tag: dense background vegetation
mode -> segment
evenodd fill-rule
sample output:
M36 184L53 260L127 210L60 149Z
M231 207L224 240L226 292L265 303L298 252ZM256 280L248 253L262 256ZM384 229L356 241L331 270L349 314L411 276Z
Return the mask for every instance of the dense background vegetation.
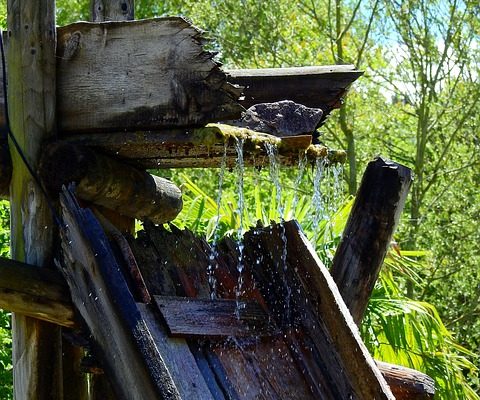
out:
M362 329L367 345L375 356L424 370L436 378L443 398L478 398L478 374L474 367L480 353L480 261L478 217L480 213L480 101L479 71L480 67L480 6L477 1L463 0L290 0L260 1L254 0L180 1L136 0L136 18L166 15L186 15L216 39L212 46L227 67L275 67L353 63L366 73L354 86L343 108L332 116L323 130L325 141L333 147L347 149L349 156L345 171L345 193L354 194L366 162L378 153L411 167L415 173L415 181L396 240L402 253L391 252L373 297ZM217 173L210 171L189 171L185 173L172 173L172 179L184 185L187 206L177 222L211 234L217 211L215 199ZM338 240L348 207L347 201L329 225L325 219L318 228L323 234L313 233L310 207L314 174L309 170L301 181L299 193L303 196L295 213L311 237L315 237L326 262ZM268 172L247 171L246 188L247 207L245 226L257 219L279 218L268 191L261 192L257 186L267 187ZM235 177L227 173L221 211L221 230L235 232L239 222L236 212ZM88 17L88 0L57 0L59 25ZM0 390L9 388L8 319L4 313L0 319L0 347L1 379L6 383ZM295 172L283 171L283 202L292 204ZM8 244L8 208L2 203L0 238L3 252ZM3 1L0 6L0 19L6 15ZM265 185L254 185L260 178ZM464 380L473 385L471 391Z

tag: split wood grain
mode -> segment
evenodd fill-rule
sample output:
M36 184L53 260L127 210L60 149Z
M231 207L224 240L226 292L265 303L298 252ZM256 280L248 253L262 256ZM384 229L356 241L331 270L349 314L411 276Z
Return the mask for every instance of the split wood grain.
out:
M58 29L58 115L59 127L62 132L145 130L176 126L200 126L210 122L238 118L243 108L236 102L241 91L227 82L225 73L220 70L218 63L213 60L213 54L204 49L202 32L181 17L169 17L146 20L96 23L76 23Z
M80 208L72 193L66 190L61 195L62 214L66 227L62 232L62 245L64 264L63 272L71 291L73 302L87 325L93 340L93 351L108 375L118 398L124 400L156 399L177 400L180 396L166 365L121 273L121 269L102 229L90 210Z

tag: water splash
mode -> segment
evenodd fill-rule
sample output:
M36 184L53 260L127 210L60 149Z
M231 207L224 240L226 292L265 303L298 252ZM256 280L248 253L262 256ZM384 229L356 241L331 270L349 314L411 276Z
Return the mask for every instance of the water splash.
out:
M244 158L243 153L244 139L238 138L235 143L235 147L237 155L236 165L238 200L238 206L237 211L239 215L239 223L237 231L238 247L238 261L237 265L238 277L237 286L235 290L236 302L236 314L237 318L240 318L240 313L242 306L240 299L243 293L243 287L244 279L243 275L244 265L243 252L244 248L243 237L243 226L244 204L244 193L243 189L244 181Z
M280 221L279 226L282 243L282 249L280 259L280 265L283 273L282 277L285 293L285 309L284 320L287 325L289 323L291 311L290 312L291 289L287 279L287 240L284 222L284 206L282 200L282 192L280 183L279 172L278 151L277 146L266 142L265 147L269 159L270 173L271 178L276 190L276 195L277 211Z
M218 188L216 202L216 208L217 212L213 229L213 239L210 252L209 259L209 264L207 270L207 274L208 282L210 290L210 297L213 301L217 296L217 290L216 292L217 283L215 275L215 271L218 267L218 264L216 260L218 255L217 247L217 243L219 239L219 232L220 212L223 189L224 174L226 169L227 151L227 144L225 141L221 163L219 173Z
M314 211L312 227L314 233L313 240L313 245L315 246L318 240L319 229L320 221L326 217L323 195L321 189L321 185L322 179L324 175L325 165L325 160L321 158L317 158L315 161L314 172L314 190L312 200L314 207Z
M307 160L306 152L303 151L299 153L298 168L297 175L294 182L294 197L292 203L292 218L295 218L296 210L298 204L299 198L299 187L305 171Z

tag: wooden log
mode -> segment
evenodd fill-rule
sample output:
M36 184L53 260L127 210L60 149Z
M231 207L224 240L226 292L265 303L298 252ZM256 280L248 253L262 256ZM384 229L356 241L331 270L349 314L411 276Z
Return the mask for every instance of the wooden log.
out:
M251 337L258 338L262 336L270 336L275 333L275 328L268 322L269 316L259 304L251 301L239 301L227 299L209 300L195 299L184 297L154 296L155 301L168 327L170 335L174 337L208 338Z
M3 258L0 258L0 308L49 322L68 327L73 327L76 325L74 316L74 312L67 285L58 272L45 268L39 268L16 261Z
M238 118L243 108L238 104L239 90L226 81L226 76L213 59L214 55L203 48L202 32L180 17L169 17L147 20L98 23L76 23L58 29L58 100L59 128L64 132L145 130L163 127L200 125L221 120Z
M394 399L393 395L361 340L358 330L332 278L318 257L296 221L290 221L283 224L249 232L245 237L245 253L254 274L277 322L305 333L306 339L312 346L310 352L320 359L316 361L317 369L311 369L324 378L315 384L318 395L322 394L327 398ZM284 266L281 258L286 245L286 261ZM308 360L306 352L300 349L303 360ZM261 267L255 267L256 261L261 255ZM328 393L323 389L322 381L327 382Z
M40 173L45 185L51 192L56 194L60 192L63 186L75 181L77 195L84 200L97 204L116 211L120 214L144 220L148 219L155 223L163 223L174 219L182 209L181 190L171 182L165 179L152 175L111 158L95 152L90 149L57 142L52 144L45 149L39 168Z
M306 153L308 158L312 161L318 157L324 158L331 163L344 163L346 156L345 152L331 150L322 145L312 145L312 136L308 135L280 138L274 136L224 124L210 124L205 127L186 130L169 130L154 132L71 135L63 140L76 146L87 146L97 148L103 152L122 158L144 168L158 169L173 168L216 168L220 166L226 143L227 147L226 159L228 167L234 167L237 155L234 144L237 139L244 139L244 165L264 166L269 164L268 156L265 150L265 143L276 144L279 151L279 162L286 166L294 166L298 165L299 154Z
M381 158L378 158L368 164L340 243L333 260L331 272L340 292L356 323L360 324L395 230L413 179L410 169L401 165ZM432 398L435 392L434 381L426 375L418 371L377 361L377 365L390 386L396 398L418 400Z
M95 22L113 21L134 20L134 0L91 0L91 11L92 21Z
M410 169L394 162L379 157L368 164L348 220L334 258L331 273L348 308L357 324L361 322L370 297L397 224L413 179Z
M375 362L382 373L390 387L394 395L396 400L426 400L433 399L435 394L435 383L433 379L427 375L416 370L397 365L394 365L378 361Z
M261 103L267 103L285 100L291 100L309 107L320 108L325 112L323 119L329 114L332 109L340 107L342 103L341 99L346 96L346 92L352 83L364 73L355 69L354 65L334 65L332 66L323 66L258 69L234 70L227 70L229 81L243 86L243 97L239 102L246 108Z
M7 17L8 37L6 57L8 62L7 69L8 98L11 129L28 162L35 170L41 150L41 143L55 133L56 53L55 2L51 0L7 0L8 13ZM35 319L18 314L13 315L13 342L14 396L17 400L54 399L62 399L61 339L60 327ZM11 245L13 258L37 266L51 265L53 227L52 218L45 198L15 149L11 147L13 171L10 189L11 219Z
M73 301L88 327L93 339L93 351L111 380L113 388L118 398L128 400L153 399L180 399L178 391L169 373L167 366L158 349L120 271L120 267L100 226L89 209L80 209L71 192L65 191L61 194L62 215L66 226L62 233L62 245L64 264L63 271L70 288Z

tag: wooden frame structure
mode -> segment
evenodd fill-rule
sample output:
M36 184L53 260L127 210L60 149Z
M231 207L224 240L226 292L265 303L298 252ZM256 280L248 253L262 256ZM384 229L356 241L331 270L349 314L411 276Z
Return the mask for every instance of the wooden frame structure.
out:
M136 263L143 257L138 242L127 243L120 231L129 231L133 217L160 223L171 221L182 208L179 188L146 172L144 168L217 167L224 151L230 161L233 141L239 138L247 142L247 162L263 163L266 143L278 145L282 162L292 164L299 151L337 163L345 155L311 143L311 135L288 138L278 138L232 127L205 124L239 117L242 109L255 101L274 101L288 98L323 109L324 119L331 110L338 107L350 84L362 73L351 66L340 66L258 71L222 71L210 53L203 51L201 33L180 17L133 22L134 0L92 0L92 22L56 28L54 0L8 0L8 29L5 34L8 96L8 118L0 112L0 125L6 125L18 143L0 142L0 195L10 197L12 221L12 255L17 261L0 262L0 305L15 312L13 319L14 390L16 399L129 399L250 398L240 390L241 381L234 382L227 369L236 367L218 349L197 351L187 342L170 336L224 336L226 331L206 332L208 325L185 334L190 322L177 332L172 329L177 313L167 313L189 304L213 313L208 301L179 301L171 287L179 273L171 269L162 277L141 278L150 274ZM276 344L297 354L297 379L307 379L298 399L310 395L328 398L394 398L385 378L398 398L413 399L432 398L432 382L417 371L399 374L401 369L374 363L360 340L347 306L359 324L409 187L409 172L399 165L377 160L391 175L378 178L392 190L384 194L391 200L387 209L373 208L376 217L387 221L381 233L372 224L367 230L380 241L373 261L360 258L355 267L344 261L356 256L346 235L335 261L333 274L340 291L293 224L284 226L292 241L308 248L303 263L292 258L287 261L297 267L286 277L273 267L250 278L260 280L267 271L280 288L286 278L301 293L294 308L302 331L293 333L278 309L278 299L252 289L252 301L246 309L252 326L237 326L237 335L263 331ZM77 182L77 195L96 212L84 211L71 191L64 190L59 204L64 224L54 224L55 197L64 183ZM181 279L188 298L205 296L206 287L185 284L200 272L193 268ZM257 246L264 246L266 254L274 254L273 242L253 233L246 238L252 258ZM332 357L321 360L333 365L322 369L306 348L324 349L332 345ZM61 237L63 279L54 266L54 241ZM356 217L369 214L361 208L368 202L360 195L348 226L355 231ZM231 349L225 351L244 368L259 368L247 357ZM266 379L280 398L293 398L291 393L270 375ZM350 296L351 282L369 276L365 291ZM224 323L226 312L233 303L225 300L217 325L224 330L235 322ZM191 234L176 232L177 237L197 244L205 256L207 250ZM102 365L88 365L83 348L87 347ZM217 278L232 290L232 277L227 273ZM88 383L82 369L91 372L107 372L108 378L95 373ZM236 251L227 242L224 257L225 261ZM273 316L273 325L259 323L266 314ZM290 361L276 359L279 366L288 372ZM94 338L90 344L82 333L86 328ZM302 270L313 282L305 282L296 270ZM156 314L162 310L169 331ZM306 96L298 96L298 87L307 87ZM347 352L355 348L353 360L347 362ZM233 84L245 85L243 101L237 101L243 89ZM272 337L280 328L286 339ZM318 303L318 290L324 291L324 300ZM321 336L314 332L316 324L322 325ZM315 306L298 308L306 300ZM153 294L176 296L171 300ZM152 228L151 235L165 236ZM158 307L152 312L152 296ZM259 351L268 358L266 346ZM188 378L181 369L189 367ZM254 376L244 371L244 379Z

